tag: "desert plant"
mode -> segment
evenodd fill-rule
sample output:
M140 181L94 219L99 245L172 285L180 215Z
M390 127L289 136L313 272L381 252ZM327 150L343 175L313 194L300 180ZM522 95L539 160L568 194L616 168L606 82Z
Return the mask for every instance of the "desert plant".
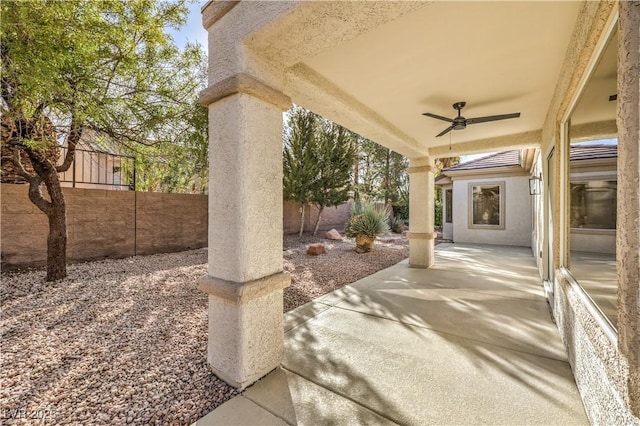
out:
M402 233L406 228L406 224L404 219L398 216L394 216L389 219L389 228L395 233Z
M370 251L373 247L374 242L377 235L387 232L389 229L388 224L389 214L386 208L377 208L371 205L366 204L356 203L352 209L351 216L345 227L345 234L349 237L356 239L356 252L361 253Z

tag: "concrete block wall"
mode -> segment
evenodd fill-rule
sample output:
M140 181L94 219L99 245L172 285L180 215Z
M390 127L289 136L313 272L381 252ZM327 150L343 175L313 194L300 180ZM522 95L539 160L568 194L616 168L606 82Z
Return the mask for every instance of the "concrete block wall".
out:
M178 251L207 246L208 212L207 195L146 193L92 189L63 188L67 205L67 229L68 235L67 256L69 262L74 262L107 258L119 258L142 254ZM47 217L33 205L27 197L28 185L1 184L1 205L0 240L2 269L24 267L39 267L46 265L46 242L48 231Z
M75 262L98 259L127 257L135 255L135 193L128 191L120 191L85 189L63 188L67 205L67 231L68 235L67 252L68 262ZM46 253L46 237L48 230L44 231L45 253ZM26 195L20 199L30 203ZM5 250L5 244L3 240L2 247L3 254ZM42 217L46 216L38 211Z
M139 255L187 250L207 246L208 238L208 197L204 195L139 192L137 196L137 226L136 233L137 237L136 250Z
M0 232L1 264L3 270L11 266L43 266L46 262L46 245L48 230L48 222L46 217L28 198L27 185L2 184L0 190L1 215L0 220Z
M319 230L328 230L333 228L342 231L350 216L352 203L348 203L335 207L326 207L323 212ZM284 233L289 234L293 234L299 232L300 226L300 212L301 204L289 201L284 201L283 222ZM306 206L305 211L305 232L312 232L318 215L318 209L314 206Z

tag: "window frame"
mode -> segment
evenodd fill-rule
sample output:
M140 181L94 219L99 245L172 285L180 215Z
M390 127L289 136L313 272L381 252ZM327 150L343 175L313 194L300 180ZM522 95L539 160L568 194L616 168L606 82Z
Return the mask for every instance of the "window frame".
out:
M506 214L505 210L506 204L505 200L506 198L505 187L506 189L505 181L477 181L468 183L468 229L495 230L504 230L506 226ZM474 187L483 187L486 186L499 186L499 225L483 224L475 224L473 221L473 213L474 209L473 200L473 195Z
M450 189L445 189L445 223L452 224L453 222L453 188L448 188Z
M617 196L617 179L599 178L578 178L574 179L570 179L569 186L569 214L572 214L571 185L587 184L587 185L591 182L596 182L600 181L607 182L615 182L616 188L614 192ZM569 226L570 232L589 234L608 234L615 233L617 226L617 217L616 222L612 228L601 228L579 227L575 227L571 226L571 218L569 218ZM617 206L617 199L616 204ZM617 210L616 213L617 216Z

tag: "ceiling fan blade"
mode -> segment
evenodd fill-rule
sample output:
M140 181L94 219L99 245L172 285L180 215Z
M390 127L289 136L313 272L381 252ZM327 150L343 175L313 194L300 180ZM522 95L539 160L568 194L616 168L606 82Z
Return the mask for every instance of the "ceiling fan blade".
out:
M434 118L445 121L449 122L453 122L453 119L452 119L434 114L430 113L423 113L422 115L428 116Z
M452 125L439 134L435 136L438 137L442 136L447 133L454 129L454 128L456 126Z
M498 115L479 117L466 119L466 125L494 121L507 119L516 118L520 117L520 113L513 113L509 114Z

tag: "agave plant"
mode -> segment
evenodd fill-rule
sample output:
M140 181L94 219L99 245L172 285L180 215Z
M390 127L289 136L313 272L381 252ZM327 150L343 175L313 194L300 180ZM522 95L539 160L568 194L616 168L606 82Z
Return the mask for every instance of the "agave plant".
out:
M376 236L383 233L388 232L389 228L388 226L389 214L387 210L383 208L377 208L371 205L367 204L356 203L351 213L351 217L345 227L345 234L349 237L355 237L356 241L356 252L361 253L370 251L373 247Z

